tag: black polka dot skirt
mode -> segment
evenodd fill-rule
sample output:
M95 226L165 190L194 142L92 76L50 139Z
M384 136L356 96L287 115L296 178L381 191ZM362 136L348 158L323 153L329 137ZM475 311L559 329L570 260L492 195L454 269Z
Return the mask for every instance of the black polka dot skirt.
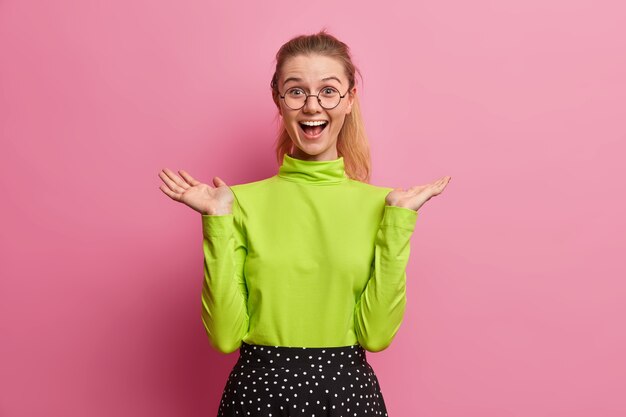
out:
M243 342L239 350L239 357L226 382L218 410L218 417L245 417L252 416L275 417L324 417L387 416L387 411L377 378L373 369L367 361L365 349L359 345L320 348L253 345Z

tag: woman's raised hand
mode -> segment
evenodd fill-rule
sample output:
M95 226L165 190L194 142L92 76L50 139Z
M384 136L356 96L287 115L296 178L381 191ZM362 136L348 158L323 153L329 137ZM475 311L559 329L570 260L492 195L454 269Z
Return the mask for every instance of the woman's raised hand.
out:
M451 176L445 176L429 184L416 186L406 189L400 188L396 188L386 196L386 204L408 208L412 209L416 211L427 201L432 197L440 194L444 189L450 180Z
M220 215L232 213L232 204L235 196L225 182L218 177L213 178L214 187L200 182L196 180L184 170L179 170L180 177L170 170L165 168L158 174L165 184L158 186L164 193L174 200L183 203L204 215Z

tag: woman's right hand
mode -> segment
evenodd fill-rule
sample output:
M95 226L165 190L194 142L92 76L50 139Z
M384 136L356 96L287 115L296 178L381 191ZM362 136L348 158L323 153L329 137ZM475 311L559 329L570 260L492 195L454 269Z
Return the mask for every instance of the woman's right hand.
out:
M178 171L182 177L180 177L170 170L165 168L158 174L165 184L158 187L167 195L174 200L185 204L203 215L220 215L232 213L232 204L234 200L234 196L231 190L221 178L217 177L213 178L214 187L200 182L196 180L184 170Z

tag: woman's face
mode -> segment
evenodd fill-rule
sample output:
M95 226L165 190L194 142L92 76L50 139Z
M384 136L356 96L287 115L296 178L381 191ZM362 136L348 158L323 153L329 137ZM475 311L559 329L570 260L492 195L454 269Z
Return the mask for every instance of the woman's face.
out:
M343 125L346 115L351 112L356 87L352 87L351 93L342 98L337 106L332 109L324 109L315 97L308 97L303 107L297 111L287 107L283 99L279 99L279 111L282 117L286 129L295 145L293 156L299 159L312 160L332 160L338 158L336 146L338 135ZM336 59L320 55L301 55L288 59L283 65L278 85L279 92L282 96L291 88L299 86L305 93L297 92L293 94L317 94L326 87L332 87L338 91L340 95L344 95L348 90L349 83L341 63ZM308 128L301 126L302 121L321 121L327 122L322 131L317 135L307 135Z

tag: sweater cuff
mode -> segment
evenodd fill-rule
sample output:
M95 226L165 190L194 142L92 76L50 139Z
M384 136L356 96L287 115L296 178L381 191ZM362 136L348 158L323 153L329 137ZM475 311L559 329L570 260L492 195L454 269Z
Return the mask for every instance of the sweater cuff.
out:
M227 214L221 215L201 215L202 219L203 234L208 237L211 236L229 236L232 234L234 223L234 215L231 213Z
M415 229L416 220L418 216L418 212L412 209L403 207L385 205L381 225L392 226L402 228L411 231Z

